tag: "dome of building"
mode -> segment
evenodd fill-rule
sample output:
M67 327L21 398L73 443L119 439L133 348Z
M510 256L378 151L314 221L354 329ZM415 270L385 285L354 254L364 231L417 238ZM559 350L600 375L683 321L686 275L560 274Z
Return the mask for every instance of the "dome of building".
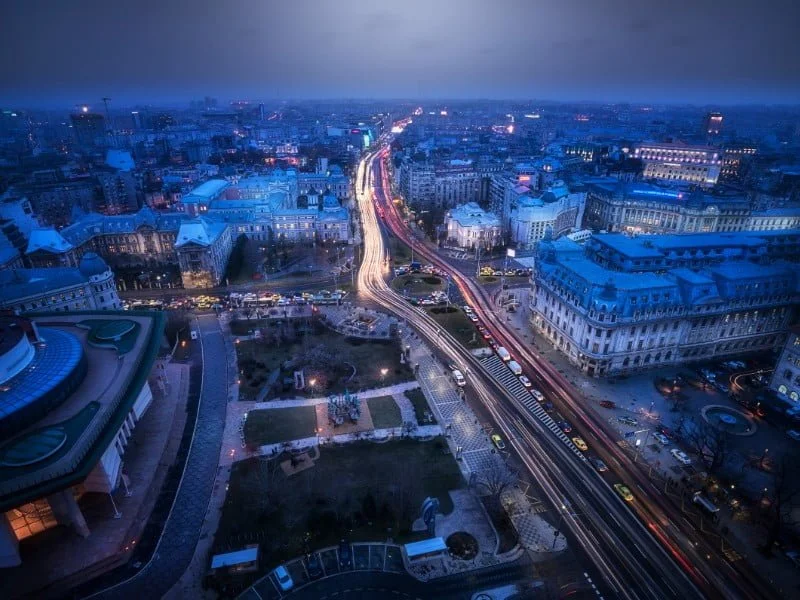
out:
M105 274L109 269L108 265L100 256L93 252L87 252L82 258L79 264L79 269L81 273L88 277L90 277Z

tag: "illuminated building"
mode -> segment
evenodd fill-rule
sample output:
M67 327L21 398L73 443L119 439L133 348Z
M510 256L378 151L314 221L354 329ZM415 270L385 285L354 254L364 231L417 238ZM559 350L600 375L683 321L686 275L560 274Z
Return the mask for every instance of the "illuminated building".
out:
M98 148L106 145L106 140L105 119L102 114L89 112L88 107L83 107L82 111L72 114L70 118L75 139L79 147L90 150Z
M113 493L124 483L124 457L132 432L154 398L148 380L163 337L164 313L156 312L110 312L48 313L28 319L17 317L0 317L0 407L0 536L0 568L21 565L20 543L62 524L84 538L90 537L90 523L99 516L83 512L84 497L108 496L109 518Z
M782 347L800 295L800 275L795 264L777 257L800 258L800 231L794 230L763 236L758 233L662 235L631 237L620 234L596 234L583 247L565 237L555 241L547 238L538 244L530 303L532 327L583 372L594 377L769 351Z
M784 347L771 378L770 387L777 393L779 397L795 407L799 405L800 399L800 326L795 326L791 328Z
M703 135L710 138L719 136L722 132L723 116L721 112L710 112L705 115L703 122Z
M510 239L519 247L530 248L547 234L558 237L575 229L581 221L585 197L585 193L571 193L563 182L558 181L548 190L539 194L527 193L515 199L510 208L508 227Z
M703 187L713 187L717 182L721 169L721 158L720 151L716 148L704 146L693 146L677 143L663 143L653 144L643 143L634 149L634 158L642 160L644 167L643 178L648 179L653 179L665 182L689 185L693 184Z
M502 243L502 229L500 220L494 214L486 212L473 202L461 205L449 211L445 219L445 224L447 231L447 243L465 249L472 249L479 247L486 249L490 249Z

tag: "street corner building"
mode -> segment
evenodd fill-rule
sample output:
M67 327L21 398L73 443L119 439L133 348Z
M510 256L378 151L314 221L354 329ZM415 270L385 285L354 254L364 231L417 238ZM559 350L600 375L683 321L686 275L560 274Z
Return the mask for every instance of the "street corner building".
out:
M645 369L781 349L800 300L800 230L777 230L760 232L710 233L629 237L618 233L595 234L582 246L566 238L544 240L538 244L530 303L532 327L584 372L592 377L626 373Z
M0 501L0 568L20 566L25 554L20 542L60 525L70 527L77 535L91 539L91 532L82 508L83 499L90 494L110 494L125 483L124 455L133 430L153 400L149 379L163 338L164 316L160 312L106 311L56 312L0 317ZM59 543L57 536L46 543Z

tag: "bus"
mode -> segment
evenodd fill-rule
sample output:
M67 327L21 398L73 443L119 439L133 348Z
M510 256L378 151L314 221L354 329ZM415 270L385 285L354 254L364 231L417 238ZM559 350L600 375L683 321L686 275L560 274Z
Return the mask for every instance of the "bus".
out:
M714 519L718 519L719 508L715 505L702 494L703 493L699 491L694 494L693 499L693 503L697 505L701 510Z

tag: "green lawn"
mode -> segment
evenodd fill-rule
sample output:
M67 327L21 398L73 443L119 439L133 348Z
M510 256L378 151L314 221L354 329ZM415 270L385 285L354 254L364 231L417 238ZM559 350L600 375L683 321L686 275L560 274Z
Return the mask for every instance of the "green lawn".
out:
M494 284L499 282L500 278L495 276L478 276L477 279L478 283L489 285Z
M433 319L458 340L461 344L470 349L479 348L486 346L485 342L477 330L476 324L471 322L460 308L451 307L452 312L444 312L444 307L437 307L425 310Z
M411 296L421 296L430 295L432 292L445 290L445 282L439 277L422 273L415 273L396 277L392 280L390 286L399 293Z
M430 407L424 394L420 388L404 391L405 396L409 399L414 407L415 414L417 421L420 425L436 424L437 421ZM430 420L426 420L426 415L430 415Z
M256 410L249 411L244 427L245 443L263 445L288 441L315 436L316 425L315 406L302 406L300 407Z
M384 443L358 442L338 447L323 446L315 465L288 478L277 466L277 460L267 461L257 458L240 461L234 464L212 551L216 553L258 541L262 554L261 566L264 571L287 559L304 553L304 536L309 535L308 547L312 550L335 544L344 536L353 541L383 541L390 537L400 544L421 538L410 531L411 522L418 517L422 501L429 495L439 498L442 512L449 513L453 507L447 491L465 486L454 457L444 452L446 445L441 437L429 442L398 440Z
M372 418L373 424L376 429L383 429L403 426L400 408L391 396L381 396L367 399L367 404Z

